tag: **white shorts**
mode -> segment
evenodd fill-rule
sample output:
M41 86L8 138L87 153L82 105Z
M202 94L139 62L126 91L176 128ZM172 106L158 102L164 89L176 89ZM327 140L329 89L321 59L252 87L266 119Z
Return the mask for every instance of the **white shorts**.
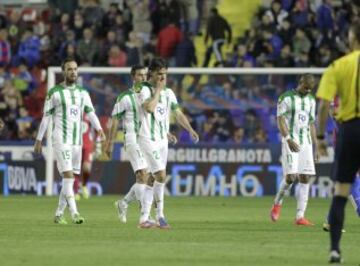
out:
M148 167L148 163L147 165L146 159L140 147L137 143L130 143L132 144L127 144L125 150L125 155L126 157L130 162L134 172L135 172L142 169L147 169Z
M149 171L153 174L160 171L165 170L166 170L167 161L168 153L168 140L156 141L156 142L149 140L143 139L139 139L139 144L144 154L149 167L148 166Z
M282 142L282 164L284 175L293 174L315 175L315 170L312 145L307 144L305 145L300 145L300 152L291 152L287 142Z
M61 175L64 172L71 171L75 174L79 175L81 171L82 146L64 145L55 145L54 148L57 165L58 170Z

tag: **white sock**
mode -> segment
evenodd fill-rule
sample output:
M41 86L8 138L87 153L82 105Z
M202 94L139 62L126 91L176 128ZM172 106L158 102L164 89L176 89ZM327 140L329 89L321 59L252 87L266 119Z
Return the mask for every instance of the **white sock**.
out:
M140 223L142 223L148 220L151 209L151 207L153 200L153 187L146 185L141 203L141 210Z
M62 188L59 194L59 200L57 209L55 215L58 216L62 216L64 213L65 207L66 209L67 203L66 198L63 192L63 188Z
M78 212L74 196L74 192L73 188L74 182L74 178L64 178L63 181L63 186L62 191L66 198L66 200L68 204L70 213L72 217L76 214L78 214Z
M309 194L309 190L310 186L309 184L301 183L297 184L299 185L297 201L297 210L296 219L299 219L304 217L306 208L307 206Z
M136 200L136 196L135 192L136 182L130 189L128 193L124 196L123 201L123 202L127 205Z
M154 183L154 197L157 207L157 217L163 217L164 219L164 193L165 183L161 183L156 181Z
M146 184L135 183L134 188L136 199L138 201L141 203L144 193L146 186Z
M287 183L285 178L282 179L279 190L276 195L274 202L275 204L279 204L281 205L283 201L283 198L286 192L291 189L292 184L289 184Z

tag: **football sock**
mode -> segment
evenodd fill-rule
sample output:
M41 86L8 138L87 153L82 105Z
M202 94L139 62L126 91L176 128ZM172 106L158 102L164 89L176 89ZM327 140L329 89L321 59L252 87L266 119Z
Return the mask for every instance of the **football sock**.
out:
M64 178L63 181L63 186L62 191L66 198L66 200L68 204L70 213L72 217L76 214L78 214L78 212L74 196L74 189L73 191L74 179L72 178Z
M136 198L136 200L140 202L140 205L144 194L144 193L146 185L146 184L135 183L134 186L134 190Z
M140 223L142 223L148 220L151 209L151 207L153 200L153 187L146 185L141 203L141 210Z
M309 194L309 190L310 184L300 183L297 185L299 186L297 200L297 210L296 219L299 219L304 217L305 211L307 206Z
M82 175L83 182L83 186L86 186L90 177L90 172L84 171Z
M276 195L274 202L275 204L279 204L281 205L283 201L283 198L286 192L287 191L291 188L292 184L289 184L287 183L285 178L281 181L279 190L277 194Z
M157 217L164 217L164 212L163 214L164 206L164 193L165 183L161 183L156 181L154 183L154 197L157 207Z
M341 237L342 230L344 222L345 214L345 208L347 200L347 198L346 197L338 196L334 196L332 202L330 209L329 221L330 227L331 251L336 250L334 251L340 252L339 244Z
M64 213L65 207L66 209L67 203L66 198L63 192L63 186L64 188L63 181L62 179L62 188L59 194L59 200L57 209L55 215L58 216L62 216Z
M134 184L130 189L128 193L124 196L123 200L126 204L130 204L132 202L136 200L135 187L136 184Z

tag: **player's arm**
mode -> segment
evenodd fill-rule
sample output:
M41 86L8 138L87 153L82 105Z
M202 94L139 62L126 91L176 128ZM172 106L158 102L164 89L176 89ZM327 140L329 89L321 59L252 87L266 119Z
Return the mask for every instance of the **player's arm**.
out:
M147 87L143 88L141 91L141 96L143 100L144 101L142 105L146 112L153 113L155 110L157 104L158 104L160 96L160 93L163 88L163 85L162 87L158 84L155 89L154 94L151 98L150 93L150 89Z
M84 110L86 114L87 114L91 125L95 130L97 134L97 138L98 136L101 142L102 142L106 140L106 137L104 133L99 120L96 114L90 97L88 93L86 91L85 97L85 101Z
M335 64L332 64L325 72L322 77L320 83L316 96L320 99L317 120L318 118L317 125L318 127L317 132L318 146L319 154L323 156L327 156L327 144L325 140L325 135L326 125L330 109L331 102L332 102L336 95L337 91L336 75L335 68Z
M53 95L50 90L46 98L44 105L43 113L43 117L40 124L35 142L34 146L34 150L35 154L41 154L42 152L42 140L48 127L49 123L50 123L52 114L54 113L55 107L53 96Z
M292 152L298 152L300 149L299 145L293 140L291 139L288 128L286 124L285 115L289 110L289 108L287 104L285 99L280 99L278 103L277 110L277 125L282 137L286 140L289 147Z
M114 140L115 139L119 124L119 120L114 117L110 119L110 129L108 133L108 137L105 146L105 151L106 155L110 158L112 153L112 149Z
M194 142L196 143L199 141L199 137L195 130L192 127L187 118L181 110L180 108L176 108L174 111L175 116L177 123L190 133L191 136Z

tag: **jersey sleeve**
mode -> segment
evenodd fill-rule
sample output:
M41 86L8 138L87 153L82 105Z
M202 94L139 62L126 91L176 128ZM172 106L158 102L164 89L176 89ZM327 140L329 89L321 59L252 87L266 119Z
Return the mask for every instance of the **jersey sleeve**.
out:
M87 91L84 94L84 112L87 113L93 112L95 111L89 94Z
M48 93L45 100L43 114L45 116L50 116L54 113L55 109L55 105L54 94L50 94Z
M151 92L149 87L147 86L143 86L140 91L138 96L139 98L140 103L142 104L147 101L147 100L151 98Z
M289 110L289 106L288 102L287 97L284 98L280 97L279 101L278 99L277 108L277 117L283 116L283 115L287 114Z
M170 88L169 91L169 96L171 111L173 111L177 109L178 107L179 109L179 105L176 97L174 93Z
M336 96L337 90L336 75L336 71L335 64L331 64L324 73L321 79L318 90L316 96L321 99L323 99L329 101L333 101L334 97Z
M121 119L125 113L126 111L126 103L125 98L120 99L122 100L116 102L113 109L112 113L112 117L114 118Z

